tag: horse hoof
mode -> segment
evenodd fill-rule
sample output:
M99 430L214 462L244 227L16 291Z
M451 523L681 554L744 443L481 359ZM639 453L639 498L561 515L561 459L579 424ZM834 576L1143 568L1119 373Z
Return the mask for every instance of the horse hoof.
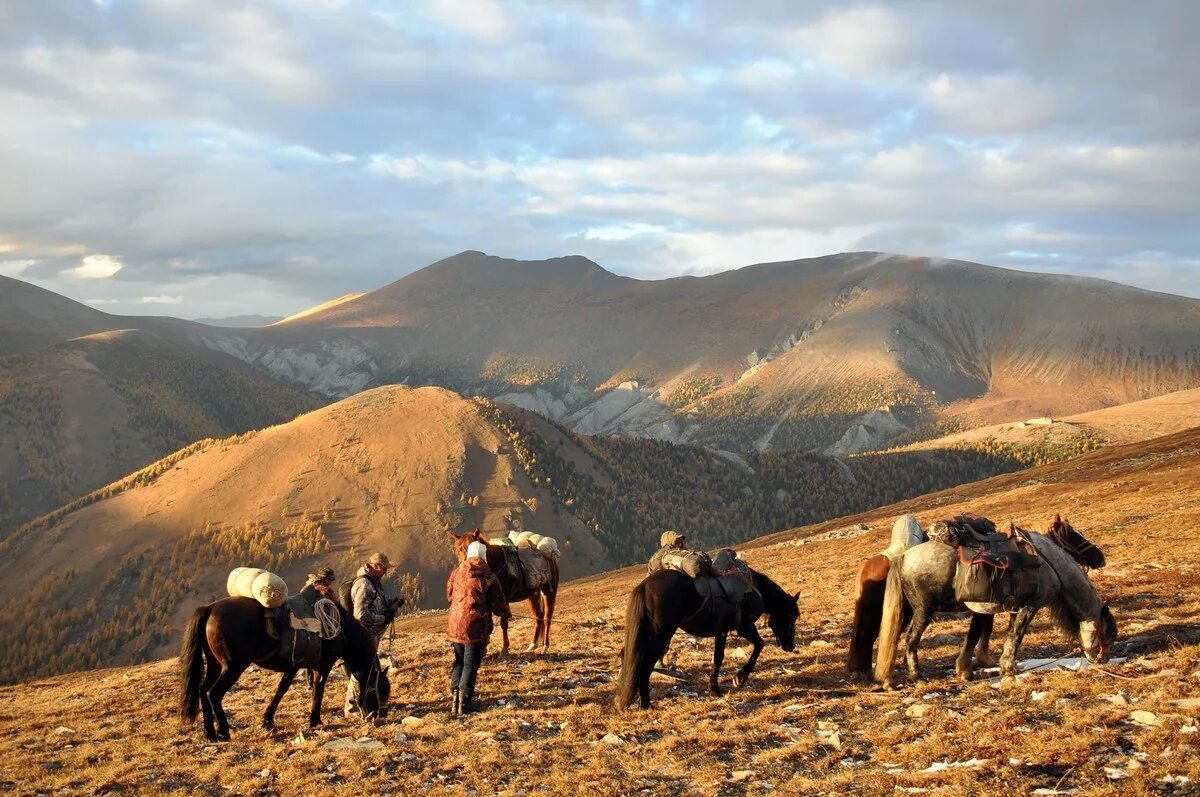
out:
M273 721L263 721L261 724L261 728L265 730L273 730L275 726Z
M535 644L531 644L527 646L526 651L529 652L536 652L537 650L537 645Z
M741 688L747 681L749 679L740 675L735 675L732 680L732 682L735 688Z

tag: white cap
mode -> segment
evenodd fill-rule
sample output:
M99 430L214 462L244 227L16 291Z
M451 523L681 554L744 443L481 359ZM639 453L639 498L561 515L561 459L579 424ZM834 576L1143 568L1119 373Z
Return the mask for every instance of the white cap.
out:
M477 540L469 545L467 549L466 556L467 559L475 558L479 558L486 561L487 550L485 544Z

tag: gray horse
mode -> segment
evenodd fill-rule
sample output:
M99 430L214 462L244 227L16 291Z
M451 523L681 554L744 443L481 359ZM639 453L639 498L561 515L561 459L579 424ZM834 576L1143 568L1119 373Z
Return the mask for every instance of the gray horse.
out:
M1042 558L1042 565L1017 602L1018 608L1011 623L1001 658L1001 675L1016 675L1016 655L1024 635L1035 614L1043 607L1047 607L1058 626L1073 639L1077 638L1088 660L1092 662L1106 662L1116 635L1116 624L1113 615L1079 565L1047 536L1029 531L1028 537ZM955 548L940 542L926 542L907 549L893 560L887 578L875 678L888 689L892 686L893 671L903 620L903 604L906 597L912 608L912 617L908 626L906 659L910 678L921 679L917 653L921 637L935 612L955 604L954 586L958 556ZM970 631L956 663L957 674L966 681L972 677L972 649L992 615L1011 610L1001 604L967 603L966 607L973 613Z

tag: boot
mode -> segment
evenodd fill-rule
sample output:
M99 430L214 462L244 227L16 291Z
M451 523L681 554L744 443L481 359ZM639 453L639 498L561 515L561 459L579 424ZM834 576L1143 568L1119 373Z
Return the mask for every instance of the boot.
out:
M462 703L460 690L456 689L452 691L452 706L450 711L450 715L452 718L456 718L460 716Z
M461 697L459 712L459 716L465 716L481 711L482 707L473 694L469 694L463 693Z

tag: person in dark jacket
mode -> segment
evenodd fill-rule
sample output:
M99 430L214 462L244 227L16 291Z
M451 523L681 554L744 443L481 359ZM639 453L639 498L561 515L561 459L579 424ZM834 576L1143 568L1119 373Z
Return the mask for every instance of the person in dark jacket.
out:
M502 618L511 616L510 608L497 579L486 562L486 545L477 541L469 545L464 561L452 571L447 583L448 617L448 637L454 649L454 662L451 670L452 716L463 716L479 710L479 705L475 698L476 677L485 652L488 639L493 629L493 614Z
M393 566L386 554L380 552L374 554L357 572L350 591L352 614L369 634L377 653L382 636L392 621L401 602L399 598L388 600L383 590L382 581ZM358 709L358 681L354 678L347 678L347 693L344 712L348 717Z

